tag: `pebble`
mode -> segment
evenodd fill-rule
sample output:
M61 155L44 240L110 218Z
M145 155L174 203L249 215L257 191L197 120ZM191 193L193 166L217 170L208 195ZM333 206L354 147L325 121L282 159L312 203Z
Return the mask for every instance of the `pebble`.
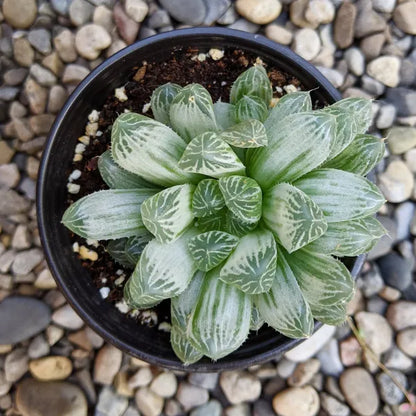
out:
M87 24L79 29L76 35L75 40L75 45L78 52L81 56L87 59L92 60L96 59L100 54L102 50L107 48L111 43L111 38L107 31L101 26L94 24Z
M113 17L117 27L119 33L122 38L127 44L131 44L136 40L140 26L138 23L128 16L120 3L117 3L114 8L113 13Z
M398 335L397 336L397 344L400 349L407 355L411 357L416 357L416 328L412 327L414 328L410 328L400 331Z
M222 412L222 408L220 403L216 400L210 400L210 401L203 405L193 410L190 414L190 416L221 416Z
M410 235L410 229L415 210L415 206L412 202L408 201L400 204L396 209L394 215L397 225L397 240L401 241L407 239Z
M415 63L413 62L409 59L405 59L401 61L400 75L399 73L400 79L400 85L405 86L410 86L415 82L416 78L416 61Z
M33 64L30 68L30 75L33 76L38 83L43 86L49 87L55 84L56 84L57 80L56 76L49 70L45 68L38 64Z
M388 89L386 95L387 101L394 105L397 110L397 114L402 117L412 116L416 115L416 106L413 104L416 100L416 91L410 88L398 87L396 88Z
M342 49L347 48L353 43L354 37L354 30L357 13L357 9L355 4L348 2L342 2L342 3L338 10L334 24L334 40L337 45Z
M66 84L77 84L83 80L89 73L90 72L88 69L83 66L76 64L70 64L66 66L62 76L62 81Z
M395 56L384 56L377 58L368 63L367 68L367 73L375 79L389 87L396 87L399 83L400 79L399 75L400 69L400 59Z
M31 416L35 415L50 416L87 416L88 410L88 405L84 394L80 388L68 382L43 382L28 378L24 380L17 386L16 399L16 406L23 416Z
M391 304L388 308L386 316L391 326L397 331L405 329L409 327L416 326L416 302L403 301L399 301Z
M2 140L0 142L0 164L6 164L10 162L15 152L7 143L6 141Z
M60 58L64 62L74 62L77 58L77 53L75 47L75 37L73 33L68 29L63 29L58 35L54 37L53 42L57 52Z
M342 86L344 82L344 75L339 71L335 69L318 66L317 65L318 70L328 79L335 88L338 88Z
M343 370L343 365L340 359L339 347L336 339L331 339L326 345L318 354L317 357L321 364L321 370L323 374L328 375L334 375L338 376Z
M256 33L259 29L259 25L253 23L245 19L241 18L237 20L234 23L229 26L227 26L231 29L239 30L244 31L251 33Z
M127 14L135 21L139 23L141 23L145 18L148 12L149 8L149 7L145 1L141 0L126 0L125 5L125 9Z
M3 5L2 11L5 19L7 23L16 28L20 29L24 29L29 28L36 19L37 11L37 7L36 0L4 0Z
M94 381L97 383L107 385L111 385L115 376L120 369L121 364L122 360L122 352L114 346L107 344L100 349L96 356L94 364Z
M189 383L193 384L193 385L201 387L208 390L214 390L217 385L219 375L217 374L219 373L203 373L191 372L188 377L188 379Z
M186 382L180 382L176 397L178 401L183 407L186 412L193 408L205 404L209 399L209 395L207 390L197 386L192 385Z
M224 416L251 416L250 406L246 403L230 406L225 409Z
M201 24L204 20L206 11L206 7L203 0L160 0L160 3L164 9L166 9L173 18L182 23L189 25L197 25Z
M7 382L15 383L17 381L27 372L28 368L28 359L27 352L25 348L17 348L11 352L7 355L4 362L4 366L5 378Z
M165 11L167 10L159 9L161 10L156 10L149 18L147 22L148 26L153 29L157 29L169 26L172 24L169 14Z
M150 389L159 396L164 398L168 398L173 396L177 389L177 382L176 378L174 374L170 372L161 372L158 376L154 378L150 386Z
M329 415L334 416L350 416L350 411L349 407L334 397L324 392L320 393L320 401L322 409L326 411Z
M278 43L285 45L290 45L292 41L293 37L293 35L291 31L283 27L276 24L270 24L266 26L265 31L266 36L270 39Z
M19 92L19 89L15 87L3 86L4 87L0 87L0 100L7 101L5 102L13 101L16 97Z
M350 72L357 76L361 76L364 72L365 68L365 58L361 51L358 48L354 47L346 50L344 54L344 59L345 57Z
M275 414L272 407L272 404L268 401L264 399L259 399L254 403L253 408L253 416L275 416Z
M287 381L289 386L299 387L303 386L309 383L313 377L317 374L320 368L320 361L317 359L310 359L306 361L298 364L293 372Z
M307 21L317 26L321 24L327 24L333 21L335 16L335 7L333 3L329 0L311 0L305 10L305 17Z
M120 416L124 415L129 403L127 398L119 395L114 392L112 388L108 387L104 387L101 391L99 395L97 404L95 410L94 416Z
M28 40L33 47L38 51L44 55L46 55L52 52L51 39L50 32L45 29L41 28L39 29L34 29L29 32L28 36Z
M394 22L397 26L400 29L404 32L412 35L416 35L416 28L415 24L416 18L416 3L412 1L404 2L400 4L396 7L394 11L393 18Z
M135 395L135 401L138 408L141 413L145 416L159 416L162 411L164 403L164 400L153 392L147 387L143 387L138 389Z
M54 74L58 76L62 73L64 66L63 62L62 62L57 53L58 52L54 52L42 59L42 65L51 70Z
M392 126L396 116L396 109L394 105L388 104L383 104L380 108L377 118L376 123L376 127L379 129L386 129L391 127Z
M388 374L384 373L377 374L376 380L379 388L380 398L386 403L390 405L396 405L401 403L404 397L404 396L400 389L396 385ZM406 376L402 373L398 371L392 369L391 373L396 380L406 389L407 387L407 381Z
M30 110L35 114L42 114L46 107L48 93L46 89L40 86L37 82L30 78L25 82L24 90L29 102Z
M396 0L372 0L373 7L376 11L384 13L391 13L394 9L396 4Z
M314 416L318 413L320 406L320 400L318 394L314 388L310 386L306 386L304 387L292 387L284 390L276 395L273 399L273 408L275 412L281 416Z
M72 0L51 0L51 4L54 10L58 13L64 16L67 15L69 8L70 5Z
M34 59L35 53L29 42L26 38L19 38L13 41L13 50L14 58L18 64L24 67L29 67L33 63Z
M405 354L398 348L395 346L389 350L383 357L383 361L384 365L388 368L406 371L413 367L413 360Z
M29 369L33 377L39 380L44 381L48 381L63 380L69 377L72 371L72 364L71 360L66 357L60 356L48 356L50 357L45 357L34 360L29 363Z
M321 42L318 34L313 30L309 28L304 28L295 33L293 42L292 46L294 51L302 57L307 60L311 60L317 56L320 50L321 46Z
M414 177L405 163L400 160L395 160L390 162L385 172L384 172L379 175L379 186L384 195L389 202L396 202L394 203L403 202L411 197L414 186Z
M388 254L396 240L397 231L397 227L396 222L392 219L384 215L378 217L378 219L386 230L387 230L387 234L382 237L377 243L373 249L368 253L368 259L373 260L385 255Z
M50 347L46 339L43 334L40 334L35 337L32 340L28 348L28 354L29 358L34 359L35 359L48 355L50 351Z
M81 26L88 22L90 19L94 10L94 6L88 2L84 0L73 0L69 7L69 16L72 23L76 26Z
M372 376L363 368L355 367L356 368L347 369L340 375L340 386L347 402L352 409L361 416L372 416L377 410L379 406L379 396Z
M23 82L26 77L28 73L28 71L24 68L19 68L15 69L12 69L5 72L3 78L5 83L12 86L19 85Z
M0 370L0 397L5 395L9 392L12 385L12 383L6 380L4 371Z
M68 96L67 92L65 88L59 85L54 85L49 91L49 95L47 107L49 113L55 114L59 112L66 100Z
M237 12L248 20L256 24L260 24L260 25L269 23L276 19L279 15L281 13L282 7L281 3L277 0L237 0L235 4Z
M84 324L82 320L71 307L71 306L67 304L54 311L52 315L52 321L56 324L66 329L75 330L80 329Z
M111 33L114 27L113 15L111 10L109 9L104 5L99 5L99 6L95 8L93 16L93 23L94 23L103 27L110 33Z
M261 395L261 383L255 376L243 371L225 371L220 376L219 383L226 397L231 404L237 404L245 402L253 402Z
M4 164L0 165L0 186L3 186L10 189L14 187L18 184L20 179L20 175L19 170L16 164L12 163L8 164Z
M133 389L134 389L138 387L143 387L149 385L153 378L152 370L148 367L142 367L134 374L129 378L128 383L129 387Z
M12 265L12 269L13 273L20 275L25 275L32 271L34 267L38 265L44 258L43 253L40 249L35 248L35 249L26 250L21 252L17 254L14 261Z
M386 26L386 22L382 16L373 10L371 0L363 0L358 3L358 10L357 17L355 23L355 32L354 30L355 37L360 38L370 35L377 32L382 32Z
M211 0L205 2L207 9L203 24L206 25L213 25L216 21L220 24L231 24L235 20L236 16L232 17L232 19L229 19L229 16L226 16L227 12L233 12L233 10L236 15L234 8L230 6L232 5L231 0ZM220 23L225 22L226 23Z
M407 259L401 256L394 252L391 252L379 259L378 262L381 274L386 284L392 287L400 290L404 290L409 286L412 281L412 277L413 259Z
M27 225L23 224L19 224L16 228L16 229L13 235L11 244L13 248L18 249L26 249L30 247L31 246L31 242L30 233L28 228Z

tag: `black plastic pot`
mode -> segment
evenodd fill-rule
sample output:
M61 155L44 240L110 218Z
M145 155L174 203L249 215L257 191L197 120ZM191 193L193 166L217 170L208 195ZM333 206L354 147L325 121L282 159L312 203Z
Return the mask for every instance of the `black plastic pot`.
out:
M128 47L111 57L89 74L74 91L57 117L44 152L39 174L37 194L37 206L40 235L50 268L61 290L70 304L86 323L105 339L127 353L153 364L179 370L185 369L171 349L168 334L149 327L141 326L123 315L113 306L102 298L92 280L73 252L69 233L61 223L67 196L67 171L71 168L74 149L77 139L83 132L88 116L92 109L100 109L106 97L112 94L115 88L125 83L130 69L142 61L163 61L173 48L194 46L201 49L218 48L237 48L257 54L265 61L298 78L308 90L312 90L313 97L321 102L331 103L340 99L339 93L317 69L291 51L261 36L222 28L194 28L169 32L146 39ZM206 359L185 368L189 371L216 371L249 366L278 358L286 351L298 344L300 340L291 340L264 326L257 334L252 334L240 349L215 363ZM364 263L364 256L360 256L349 264L352 274L355 278Z

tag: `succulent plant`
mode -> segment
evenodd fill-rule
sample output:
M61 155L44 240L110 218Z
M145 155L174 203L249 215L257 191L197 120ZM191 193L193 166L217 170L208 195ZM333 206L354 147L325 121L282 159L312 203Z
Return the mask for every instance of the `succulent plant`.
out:
M63 223L76 234L90 239L110 240L106 248L118 263L134 270L124 288L125 299L132 309L150 308L167 299L171 300L171 344L178 357L187 365L206 355L215 361L235 350L247 339L250 329L257 330L265 323L290 338L309 337L313 331L314 318L327 324L339 324L345 320L347 303L353 295L354 285L348 269L338 258L368 252L386 231L373 216L385 202L378 188L364 177L384 156L384 144L381 139L365 134L371 122L371 101L359 98L348 98L321 109L313 110L310 93L301 91L287 94L275 102L270 81L264 68L257 64L241 74L233 84L229 102L213 103L209 93L202 85L192 84L183 87L170 83L160 86L152 93L151 104L154 119L130 112L122 113L112 125L111 148L100 156L98 167L103 179L111 189L96 192L80 199L69 207L63 217Z

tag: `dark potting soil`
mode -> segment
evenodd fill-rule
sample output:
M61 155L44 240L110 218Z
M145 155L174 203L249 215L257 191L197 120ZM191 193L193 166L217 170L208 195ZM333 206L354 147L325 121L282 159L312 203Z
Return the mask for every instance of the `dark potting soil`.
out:
M96 191L108 188L101 178L97 166L98 157L109 148L111 140L111 126L119 114L123 113L125 109L142 114L144 104L150 103L150 98L153 91L158 86L168 82L172 82L184 86L190 83L198 83L204 86L210 93L214 102L220 100L228 102L230 90L233 82L241 73L256 62L257 56L240 50L224 50L224 56L219 60L215 61L208 54L204 61L196 60L197 54L208 52L195 49L173 51L168 61L160 62L144 62L132 69L125 85L125 90L128 100L123 102L119 101L113 94L107 98L103 107L96 109L100 112L99 121L99 131L104 132L101 136L91 137L91 142L84 151L82 160L74 163L74 168L81 171L81 177L73 183L80 184L80 190L78 194L68 194L68 205L86 195ZM120 277L116 272L123 267L118 265L105 250L105 240L94 249L98 254L98 261L81 260L82 264L88 271L98 288L105 287L111 288L107 300L113 303L121 301L123 297L123 287L132 271L125 270L126 278L124 282L117 286L114 282ZM289 85L304 89L299 80L273 66L269 66L264 62L275 92L274 97L281 97L284 92L276 92L275 87L283 87ZM158 316L158 322L169 320L169 302L163 302L154 309ZM81 245L85 244L85 240L73 234L73 242L77 242ZM151 109L145 115L152 117ZM140 313L137 319L142 322Z

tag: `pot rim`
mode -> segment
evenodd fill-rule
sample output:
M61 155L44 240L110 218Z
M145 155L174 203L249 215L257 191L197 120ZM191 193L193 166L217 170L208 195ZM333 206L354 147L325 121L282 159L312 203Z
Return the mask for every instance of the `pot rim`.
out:
M335 102L341 98L340 94L320 72L312 65L289 49L268 39L261 35L220 27L203 27L176 30L155 35L135 43L123 49L107 59L91 72L78 85L59 112L49 133L47 142L44 148L38 176L36 200L37 218L40 237L48 265L61 291L70 305L82 319L89 326L107 341L129 354L144 360L152 364L176 370L187 371L213 372L247 367L263 363L280 356L303 341L303 339L289 339L284 343L268 350L247 358L242 358L224 362L200 362L187 366L166 358L145 353L116 337L112 332L105 329L101 323L92 318L79 301L76 292L71 289L58 270L59 259L54 256L54 244L53 237L47 234L45 225L47 221L44 210L46 193L45 184L48 163L53 156L52 145L61 127L62 122L84 90L94 79L111 70L112 64L123 60L127 56L144 47L152 46L156 47L159 42L174 38L180 47L181 41L195 37L202 37L211 38L213 42L221 40L236 41L235 47L244 49L244 44L251 43L269 50L271 54L283 55L293 66L303 68L328 94ZM358 274L365 261L365 255L360 255L355 260L351 273L354 279ZM323 324L317 323L315 330Z

